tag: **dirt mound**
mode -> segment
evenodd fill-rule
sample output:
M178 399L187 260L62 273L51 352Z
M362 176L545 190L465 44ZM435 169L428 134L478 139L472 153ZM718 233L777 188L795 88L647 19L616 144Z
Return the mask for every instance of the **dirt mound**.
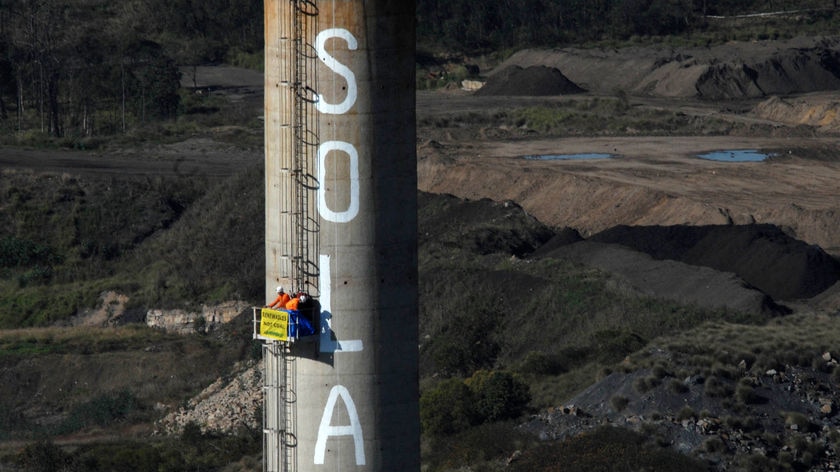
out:
M435 245L456 246L476 254L505 253L521 256L532 252L538 247L553 237L554 233L544 225L529 215L518 205L510 201L496 202L489 199L483 199L475 201L463 200L450 195L437 195L419 192L418 197L418 216L421 227L418 241L421 246Z
M657 260L646 254L618 244L607 244L588 241L583 241L545 251L541 248L535 253L535 257L549 257L571 260L612 274L618 289L656 298L675 301L681 304L698 306L713 309L723 308L735 311L773 316L790 313L790 309L775 303L768 295L750 286L742 279L734 274L671 260Z
M618 226L592 236L589 240L623 245L648 254L656 259L681 261L687 264L710 267L720 271L735 273L750 284L777 300L789 300L811 298L826 290L840 280L840 263L821 249L790 237L775 225L757 225L691 226L650 226L642 227Z
M581 93L585 91L567 78L561 71L553 67L540 66L520 67L515 65L507 67L490 77L483 87L477 91L475 95L540 96L561 95Z
M740 43L730 43L709 48L629 48L618 50L592 49L524 50L516 53L497 67L500 72L514 65L525 68L541 65L558 69L577 85L597 93L613 93L618 89L631 94L670 97L697 97L707 99L726 99L749 98L840 89L840 53L837 49L840 42L837 38L797 38L792 40Z
M565 228L554 231L527 214L517 205L511 202L496 202L486 199L471 201L448 195L437 195L420 192L418 199L419 220L421 224L419 241L423 253L436 254L435 246L457 247L475 254L504 253L519 257L564 259L580 263L613 274L617 290L715 309L722 308L771 316L790 312L786 308L778 305L766 294L756 289L735 274L676 260L661 260L632 247L633 237L630 231L618 230L615 234L627 234L627 245L621 246L623 240L608 244L584 240L576 230ZM494 281L492 274L487 274L484 282L502 287L519 286L533 286L534 280L512 280L515 274L505 272L500 280ZM686 240L685 236L680 240L667 240L660 242L665 246L681 247ZM769 257L775 256L779 251L767 251ZM714 246L707 250L713 254Z

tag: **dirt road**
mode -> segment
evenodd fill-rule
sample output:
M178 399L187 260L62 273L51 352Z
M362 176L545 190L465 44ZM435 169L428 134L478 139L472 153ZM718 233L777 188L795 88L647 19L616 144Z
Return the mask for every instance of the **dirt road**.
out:
M26 171L106 176L201 176L213 178L222 178L232 175L244 166L261 162L263 157L261 151L245 150L210 138L202 137L169 144L151 144L121 149L89 151L79 151L60 149L28 149L5 146L0 148L0 169L7 171L28 170Z

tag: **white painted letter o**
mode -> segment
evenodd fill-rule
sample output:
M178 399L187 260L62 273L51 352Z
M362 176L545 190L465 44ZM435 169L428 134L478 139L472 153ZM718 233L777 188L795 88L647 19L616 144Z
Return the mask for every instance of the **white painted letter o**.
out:
M328 141L321 144L318 149L318 180L320 184L318 191L318 212L327 221L338 223L346 223L354 219L359 214L359 196L360 192L359 173L359 158L357 150L352 144L342 141ZM325 186L326 180L326 156L332 151L344 152L349 158L349 174L350 191L348 209L339 212L331 210L327 203Z

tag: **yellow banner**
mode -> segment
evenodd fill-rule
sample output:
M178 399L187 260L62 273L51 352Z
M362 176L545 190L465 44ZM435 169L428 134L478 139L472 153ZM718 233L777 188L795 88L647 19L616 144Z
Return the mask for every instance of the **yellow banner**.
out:
M261 311L260 325L259 334L264 337L270 338L282 341L288 341L288 328L289 316L287 312L273 309L263 308Z

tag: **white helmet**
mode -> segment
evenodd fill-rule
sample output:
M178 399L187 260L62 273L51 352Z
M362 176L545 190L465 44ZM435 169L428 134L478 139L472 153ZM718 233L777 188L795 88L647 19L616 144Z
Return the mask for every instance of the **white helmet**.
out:
M299 300L301 303L305 303L307 299L306 295L301 295Z
M283 292L284 291L283 287L278 285L276 288L276 292L279 293Z

